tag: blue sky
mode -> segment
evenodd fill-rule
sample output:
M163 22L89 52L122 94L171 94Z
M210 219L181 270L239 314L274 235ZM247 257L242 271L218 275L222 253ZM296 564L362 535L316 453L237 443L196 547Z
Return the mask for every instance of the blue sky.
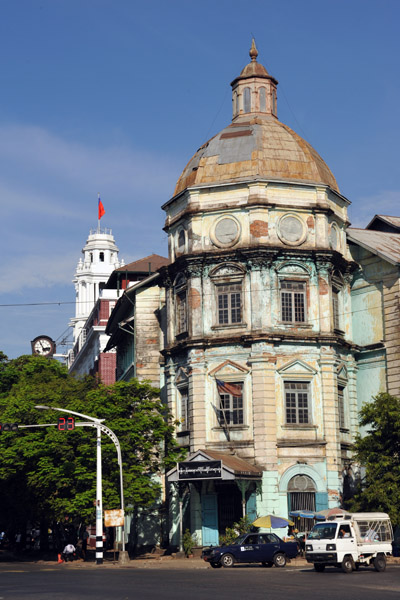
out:
M101 225L112 229L123 258L128 262L154 252L167 255L162 206L172 195L176 180L198 146L231 122L231 82L249 61L248 51L254 35L259 52L259 60L278 81L278 117L313 145L333 171L342 193L351 201L350 218L354 226L365 226L375 213L400 215L400 186L398 176L400 119L399 40L400 1L394 0L253 0L247 3L239 0L146 0L0 0L0 203L2 216L0 234L0 349L11 358L30 351L30 340L42 333L60 340L74 311L73 274L88 233L97 223L97 192L101 195L106 212Z

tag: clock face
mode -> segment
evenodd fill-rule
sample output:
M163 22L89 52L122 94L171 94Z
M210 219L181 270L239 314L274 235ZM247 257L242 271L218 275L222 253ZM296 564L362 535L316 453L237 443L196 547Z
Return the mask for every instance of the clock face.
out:
M41 336L33 340L32 345L33 354L38 355L45 356L49 356L53 354L55 350L55 345L53 341L49 337L45 336Z

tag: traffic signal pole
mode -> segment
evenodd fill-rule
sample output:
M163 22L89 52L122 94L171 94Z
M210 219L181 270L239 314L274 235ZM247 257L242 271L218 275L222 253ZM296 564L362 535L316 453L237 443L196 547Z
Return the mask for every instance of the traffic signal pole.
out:
M75 422L75 426L82 426L95 427L97 431L96 444L96 564L103 564L103 519L102 496L102 469L101 446L101 433L104 432L111 438L117 450L118 462L120 469L120 482L121 508L124 515L124 499L123 488L122 459L119 441L114 432L103 424L104 419L99 419L73 411L56 407L51 407L42 405L38 405L34 407L41 410L53 410L79 416L89 420L89 422L79 423ZM127 560L127 555L125 551L125 537L124 526L122 526L122 552L119 557L119 562L125 563ZM36 427L41 425L28 425L23 427ZM44 426L54 425L52 424L45 424Z

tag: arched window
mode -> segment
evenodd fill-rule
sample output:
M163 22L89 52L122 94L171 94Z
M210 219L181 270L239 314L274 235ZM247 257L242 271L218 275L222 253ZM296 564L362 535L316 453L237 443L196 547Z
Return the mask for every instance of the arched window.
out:
M238 111L237 112L238 106L237 99L238 97L236 92L234 92L233 97L233 114L234 118L236 116Z
M104 262L104 252L100 252L99 254L99 258L100 262Z
M276 115L277 109L277 105L276 92L277 91L273 90L272 95L272 112L275 116Z
M251 93L250 88L246 87L244 90L244 112L247 113L251 112Z
M262 112L266 112L266 89L265 87L261 87L259 90L259 97L260 111Z
M185 231L186 230L182 229L179 231L178 238L178 249L181 253L182 252L185 250L185 239L186 241L185 235Z

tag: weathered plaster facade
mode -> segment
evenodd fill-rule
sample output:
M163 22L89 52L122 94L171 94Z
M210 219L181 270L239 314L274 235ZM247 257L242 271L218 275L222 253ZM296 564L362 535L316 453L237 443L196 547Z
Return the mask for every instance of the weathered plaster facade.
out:
M357 357L358 373L357 382L359 407L377 393L386 391L394 396L400 396L400 353L399 349L400 337L400 218L376 215L365 230L349 228L348 233L349 251L359 266L352 285L352 300L354 340L359 347Z
M312 490L307 498L317 510L340 503L342 472L349 459L350 442L356 430L356 372L350 304L350 284L355 266L346 246L347 200L341 195L332 173L314 149L277 119L276 82L257 61L254 45L250 54L252 61L232 83L234 112L232 124L205 144L190 160L175 188L175 196L164 206L171 264L161 271L167 294L166 382L169 406L182 423L179 438L193 456L198 450L223 452L228 456L237 456L260 468L263 475L257 492L252 484L241 488L242 500L258 514L276 513L285 516L302 489ZM225 517L224 506L236 486L211 480L199 482L191 497L191 527L203 543L209 543L210 526L217 534ZM219 516L213 526L204 506L214 496L214 510ZM221 395L218 381L235 386L242 393ZM241 517L232 503L232 516Z

